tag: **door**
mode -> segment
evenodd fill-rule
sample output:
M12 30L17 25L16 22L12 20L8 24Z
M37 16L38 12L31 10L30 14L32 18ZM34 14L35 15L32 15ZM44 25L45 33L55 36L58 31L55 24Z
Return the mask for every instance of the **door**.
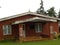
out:
M17 39L19 39L19 25L18 24L14 24L13 26L12 24L12 30L13 36Z
M23 34L25 38L26 36L26 27L24 23L23 25Z

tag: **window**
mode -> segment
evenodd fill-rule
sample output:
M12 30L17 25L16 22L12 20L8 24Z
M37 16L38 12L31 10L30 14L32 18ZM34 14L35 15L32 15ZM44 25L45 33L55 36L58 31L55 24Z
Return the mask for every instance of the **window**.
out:
M38 23L36 25L35 23L35 28L36 32L42 32L42 24Z
M7 35L11 34L11 25L3 25L3 35Z
M23 24L23 30L25 30L25 24Z
M35 27L34 23L33 25L32 23L30 26L30 29L34 29Z

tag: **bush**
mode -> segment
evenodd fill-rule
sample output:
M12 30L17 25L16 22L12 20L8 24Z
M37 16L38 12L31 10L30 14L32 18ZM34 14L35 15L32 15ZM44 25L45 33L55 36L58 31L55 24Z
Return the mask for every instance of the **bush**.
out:
M60 35L57 37L60 38Z

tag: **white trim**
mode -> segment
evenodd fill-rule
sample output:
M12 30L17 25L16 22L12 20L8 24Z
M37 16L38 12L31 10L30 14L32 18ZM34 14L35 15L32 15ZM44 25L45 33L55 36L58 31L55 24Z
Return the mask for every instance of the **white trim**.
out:
M25 13L24 13L12 16L3 18L0 19L0 21L2 21L14 18L21 16L23 16L29 14L30 14L43 17L49 18L57 20L60 20L59 18L52 17L45 15L38 14L33 12L27 12Z
M34 18L30 18L25 20L16 21L13 23L11 24L15 24L22 23L32 21L38 20L41 21L41 20L44 21L49 21L56 22L58 21L53 19L49 19L38 17L32 17Z
M51 24L50 28L50 32L52 35L53 31L53 26Z
M41 32L42 32L42 24L40 23L36 23L35 25L35 29L36 33Z
M3 25L3 35L8 35L12 34L11 25ZM9 27L8 28L8 26L9 26ZM9 33L9 31L10 31L10 32Z

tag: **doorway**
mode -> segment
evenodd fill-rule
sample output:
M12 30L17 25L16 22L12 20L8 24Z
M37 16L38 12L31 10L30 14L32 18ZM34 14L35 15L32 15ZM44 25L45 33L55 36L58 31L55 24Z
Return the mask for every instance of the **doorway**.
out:
M19 39L19 25L18 24L14 24L13 26L12 24L12 32L13 36L17 39Z

